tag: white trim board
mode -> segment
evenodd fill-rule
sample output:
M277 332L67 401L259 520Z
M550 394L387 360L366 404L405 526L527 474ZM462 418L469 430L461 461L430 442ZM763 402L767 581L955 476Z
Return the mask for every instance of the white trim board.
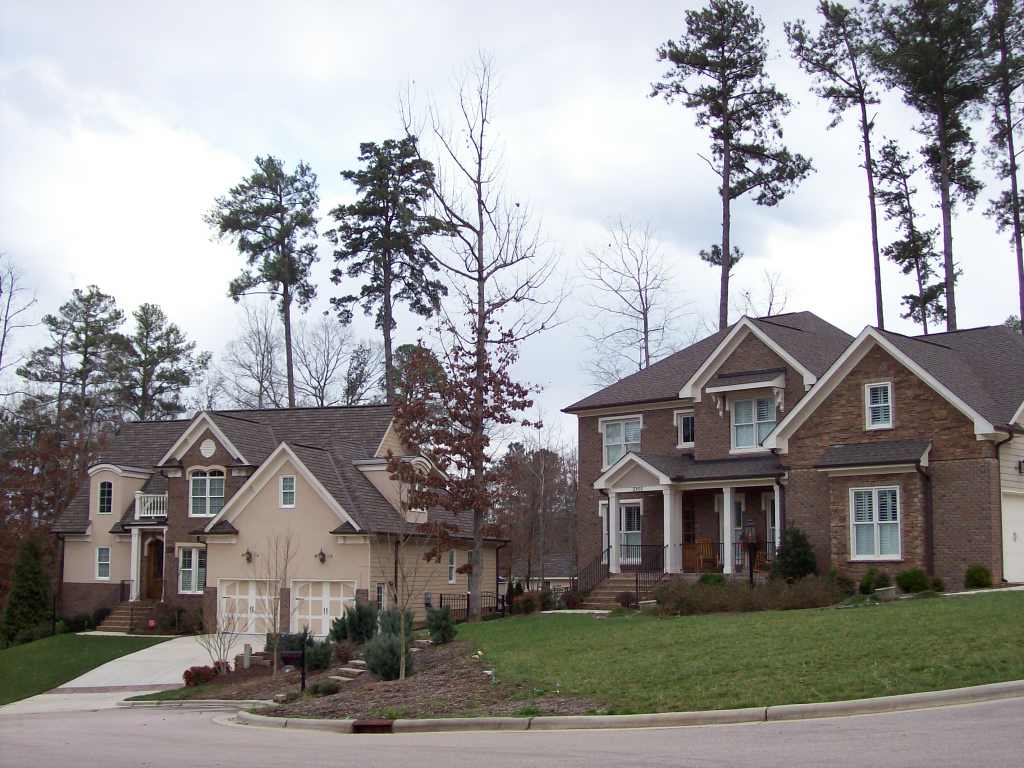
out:
M614 481L614 478L627 469L637 467L651 473L660 484L671 484L671 478L645 461L635 453L629 452L622 457L614 464L602 473L594 482L593 487L598 490L609 489Z
M872 349L877 346L887 353L973 422L976 438L981 439L990 439L997 433L993 425L871 326L867 326L839 357L805 397L800 400L778 424L765 440L764 447L777 450L783 453L788 452L788 439L824 401L867 354Z
M236 448L212 419L206 411L199 412L189 426L159 461L158 466L164 465L172 458L178 458L199 439L205 429L209 429L225 449L230 451L235 459L242 464L249 464L242 453Z

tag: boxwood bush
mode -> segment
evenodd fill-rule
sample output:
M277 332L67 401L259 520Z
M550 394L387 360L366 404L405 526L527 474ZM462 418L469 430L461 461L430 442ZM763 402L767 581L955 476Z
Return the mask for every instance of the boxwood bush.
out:
M923 592L929 589L929 580L927 575L921 568L911 568L898 573L896 577L896 582L901 591L905 593L916 593Z
M964 584L966 589L983 588L988 588L992 587L992 576L990 570L985 566L978 564L973 564L968 567L965 573L965 579Z

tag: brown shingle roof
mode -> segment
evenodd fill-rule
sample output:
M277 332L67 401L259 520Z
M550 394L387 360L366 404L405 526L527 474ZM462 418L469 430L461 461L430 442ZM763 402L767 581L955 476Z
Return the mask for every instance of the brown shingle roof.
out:
M780 476L784 471L777 456L773 454L767 454L750 457L715 460L695 460L688 454L661 455L651 454L637 454L640 458L668 477L674 482L703 481Z
M930 441L914 440L892 440L829 446L817 466L822 468L835 467L847 467L898 464L913 464L919 462L925 452L931 445Z
M676 399L681 387L700 367L726 336L729 331L719 331L565 408L566 412L602 407L653 402ZM751 319L755 325L815 375L820 376L853 340L847 333L809 312L797 312Z

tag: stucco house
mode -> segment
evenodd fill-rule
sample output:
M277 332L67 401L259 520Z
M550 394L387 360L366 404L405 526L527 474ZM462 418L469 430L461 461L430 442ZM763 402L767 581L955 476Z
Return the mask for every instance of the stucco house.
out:
M795 526L809 534L822 573L831 569L856 579L872 566L892 574L916 566L945 581L948 588L961 588L968 564L988 566L995 580L1024 581L1024 339L1003 325L912 337L868 327L854 338L810 312L797 312L761 318L746 318L564 409L578 417L580 470L577 521L580 574L593 586L641 569L676 573L768 571L785 528ZM757 544L752 561L745 544Z
M388 607L396 581L419 620L441 593L464 596L467 590L471 524L470 513L405 511L400 487L387 470L388 455L404 455L388 406L199 412L192 420L125 423L90 468L76 496L55 526L61 551L59 610L63 616L89 612L98 607L133 606L132 616L148 616L158 604L202 613L206 628L229 618L251 635L265 633L277 613L282 631L309 630L323 636L348 604L360 597ZM499 540L487 540L483 553L482 590L496 593ZM423 558L439 541L424 531L423 522L447 522L446 548L440 561ZM288 569L273 564L290 540ZM280 610L274 610L273 594L280 594Z

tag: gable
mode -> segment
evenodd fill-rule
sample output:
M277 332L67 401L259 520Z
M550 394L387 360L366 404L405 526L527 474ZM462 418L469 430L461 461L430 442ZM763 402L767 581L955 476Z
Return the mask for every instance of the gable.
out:
M632 490L670 483L669 477L635 453L628 453L596 479L593 485L595 489L623 488Z
M220 447L230 455L232 464L248 464L246 458L228 438L220 428L206 412L199 412L188 427L167 451L157 465L164 465L172 461L181 460L184 454L195 446L202 446L202 441L208 438L213 438Z

